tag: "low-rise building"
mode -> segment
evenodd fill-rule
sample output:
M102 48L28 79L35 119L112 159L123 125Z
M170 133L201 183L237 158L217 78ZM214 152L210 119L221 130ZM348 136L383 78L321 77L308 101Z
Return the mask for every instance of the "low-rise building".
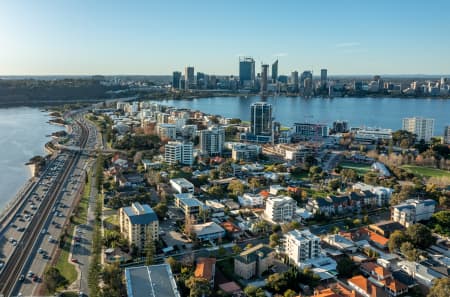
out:
M422 200L416 199L410 199L398 205L392 207L391 214L391 219L396 222L398 222L406 227L407 227L420 221L429 220L433 214L435 210L436 202L431 199Z
M209 282L211 286L214 286L215 272L216 259L214 258L207 258L201 257L197 259L197 261L196 268L194 272L194 277L199 278L205 279Z
M131 267L125 268L125 278L127 293L128 297L137 297L141 296L156 297L181 297L171 270L170 265L166 264L162 264L158 265Z
M146 204L142 205L138 202L134 202L131 206L120 208L119 215L120 231L128 241L130 245L133 244L141 250L143 250L146 243L150 240L154 241L158 240L159 228L159 222L156 214L150 206Z
M252 208L256 207L260 207L262 206L264 202L263 197L259 194L246 193L241 196L238 196L238 200L240 205L243 207L248 207Z
M174 197L175 201L175 205L176 207L181 209L186 217L190 217L192 216L196 217L205 209L205 205L200 201L198 199L194 198L192 194L188 193L182 193L178 194L175 194Z
M249 279L255 276L261 277L264 272L268 270L273 263L274 258L275 254L274 250L268 246L263 244L259 244L244 251L234 258L234 270L235 274L236 274L244 279Z
M338 249L339 250L344 252L355 253L357 249L357 247L354 242L344 237L337 234L331 234L333 235L328 235L323 238L323 241L327 243L331 246Z
M184 178L177 178L175 179L170 179L170 183L172 187L176 192L181 193L194 193L194 191L195 189L193 184Z
M214 222L206 222L208 223L192 225L192 232L195 233L197 239L200 241L216 240L220 238L224 238L225 234L225 230L216 223Z
M266 202L265 215L267 219L273 222L286 222L292 220L296 209L296 204L295 200L290 197L286 196L278 196L276 197L269 197Z

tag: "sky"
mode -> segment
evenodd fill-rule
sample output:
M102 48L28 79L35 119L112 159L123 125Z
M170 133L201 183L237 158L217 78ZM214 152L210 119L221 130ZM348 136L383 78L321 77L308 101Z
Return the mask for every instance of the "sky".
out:
M196 71L219 75L238 74L238 57L242 55L255 57L258 70L262 62L271 64L275 59L279 58L279 74L287 74L295 70L312 70L318 74L321 68L327 68L329 75L350 74L450 74L450 15L450 1L443 0L425 1L408 0L404 1L380 0L376 1L342 0L301 1L297 0L272 1L254 0L168 0L164 1L152 0L143 1L89 0L0 0L0 75L116 75L123 74L168 75L175 71L182 71L186 65L193 65Z

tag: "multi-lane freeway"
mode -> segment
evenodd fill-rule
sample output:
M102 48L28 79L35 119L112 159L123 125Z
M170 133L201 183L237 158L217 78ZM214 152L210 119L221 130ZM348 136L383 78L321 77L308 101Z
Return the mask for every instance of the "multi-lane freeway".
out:
M73 209L81 190L80 186L84 181L84 177L87 167L87 157L81 152L62 152L55 157L39 179L29 191L25 191L19 204L3 223L0 230L0 296L31 296L36 294L36 290L42 279L42 275L47 264L51 260L56 249L59 236ZM97 136L94 128L86 123L79 114L74 114L72 129L73 142L81 148L90 147L95 147L97 140Z

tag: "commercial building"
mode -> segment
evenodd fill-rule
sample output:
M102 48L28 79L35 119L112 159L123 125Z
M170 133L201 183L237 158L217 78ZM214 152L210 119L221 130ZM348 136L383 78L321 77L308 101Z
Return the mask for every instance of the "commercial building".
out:
M278 196L276 197L269 197L266 202L265 217L269 220L273 222L284 222L291 221L295 212L296 204L295 200L290 197L286 196Z
M417 135L416 141L424 140L426 142L430 141L434 134L434 119L418 117L414 117L410 118L403 118L402 123L402 129Z
M255 81L255 62L253 58L249 57L240 57L239 62L239 79L241 86L244 86L246 83L252 86L254 81Z
M365 127L357 130L354 136L354 139L359 142L370 143L380 141L388 141L393 138L392 137L392 129L373 128L369 127Z
M232 159L235 161L252 161L256 160L261 152L261 146L257 145L239 144L237 144L232 146Z
M328 136L328 129L327 125L323 124L315 123L294 123L293 128L293 137L299 139L299 140L310 139L316 137L324 137Z
M169 164L179 164L191 166L194 162L193 151L193 143L190 142L186 143L169 141L165 146L165 162Z
M173 71L172 84L172 88L175 89L180 89L181 85L181 79L182 75L181 72L175 71L174 73Z
M398 222L404 226L407 227L420 221L429 220L435 211L436 201L429 199L424 200L414 199L409 199L398 205L392 207L391 214L391 219L396 222Z
M235 274L247 280L255 276L261 277L264 272L268 270L273 263L275 255L275 251L268 246L263 244L259 244L244 251L234 258L234 270Z
M189 217L194 216L194 218L198 216L203 209L205 209L205 207L204 203L193 197L193 195L189 193L180 193L178 194L174 194L175 202L175 206L183 211L185 217Z
M185 88L187 89L191 89L195 88L195 81L194 68L193 66L189 66L185 68Z
M292 90L294 93L298 92L299 88L299 75L298 71L294 71L291 73L290 82L291 86L292 84Z
M271 73L271 79L273 83L277 82L278 76L278 60L277 60L272 64Z
M327 69L321 69L321 85L322 87L326 87L327 83Z
M268 80L268 71L269 65L265 64L261 65L261 83L260 81L261 89L261 93L265 93L267 92Z
M288 257L291 263L300 266L304 262L310 259L317 258L321 256L320 242L320 238L310 232L310 231L306 229L301 231L299 230L293 230L285 234L284 239L284 252Z
M134 202L131 206L120 208L119 213L120 231L128 241L130 245L133 244L141 250L143 250L146 243L150 240L158 240L159 223L156 214L150 206L146 204L142 205L138 202Z
M225 130L221 127L215 126L205 130L199 131L200 137L200 149L202 153L211 156L220 155L222 154L225 138Z
M178 178L174 179L170 179L170 184L174 190L178 193L194 193L195 187L194 189L194 185L184 178Z
M125 278L128 297L138 297L142 296L153 297L182 297L178 291L176 283L169 264L161 264L159 265L132 267L125 268Z
M264 135L268 136L272 135L272 105L268 103L262 102L258 102L251 105L251 133L255 135Z

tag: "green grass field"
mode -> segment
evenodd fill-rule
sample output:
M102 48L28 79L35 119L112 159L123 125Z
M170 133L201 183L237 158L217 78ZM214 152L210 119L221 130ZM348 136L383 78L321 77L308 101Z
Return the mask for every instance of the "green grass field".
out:
M348 162L343 162L339 164L342 168L351 169L355 170L358 175L363 175L369 171L371 170L371 166L367 164L356 163Z
M406 169L405 170L417 175L424 177L450 177L450 171L448 171L437 169L424 167L420 166L410 165L404 165L400 167L404 169Z

